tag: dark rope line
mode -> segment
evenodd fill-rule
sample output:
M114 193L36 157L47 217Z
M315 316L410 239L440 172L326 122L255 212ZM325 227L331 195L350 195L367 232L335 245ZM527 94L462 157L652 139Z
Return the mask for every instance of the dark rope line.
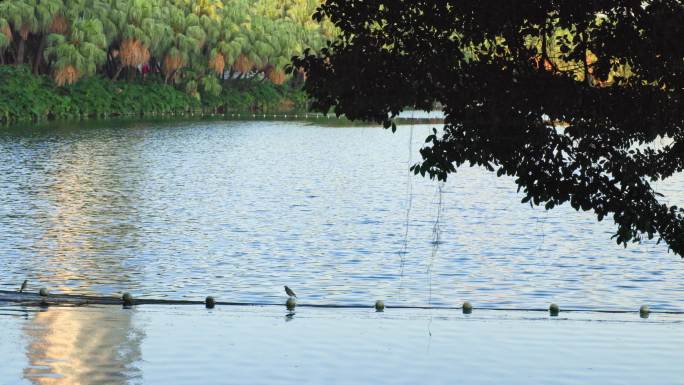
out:
M281 119L297 121L322 121L347 119L342 116L338 117L334 115L328 115L312 113L301 113L283 114L265 113L213 113L201 114L205 117L210 117L223 118L229 120L258 120ZM443 124L444 120L439 118L421 117L399 117L394 119L396 124Z
M77 306L90 305L119 305L123 303L121 298L113 297L66 294L55 294L45 297L35 294L0 290L0 302L13 303L25 305L73 305ZM178 300L156 299L135 298L132 305L204 305L206 301L192 300ZM296 304L296 307L315 308L358 309L371 309L374 305L362 304L304 304ZM432 310L462 310L463 306L431 306L409 305L386 305L385 309L409 309ZM561 312L619 314L639 313L639 310L582 309L571 308L569 309L561 309ZM215 305L226 306L283 307L285 303L266 303L223 301L216 301ZM512 308L490 307L474 307L472 310L520 312L549 312L548 308ZM652 310L649 314L662 314L683 315L684 311Z

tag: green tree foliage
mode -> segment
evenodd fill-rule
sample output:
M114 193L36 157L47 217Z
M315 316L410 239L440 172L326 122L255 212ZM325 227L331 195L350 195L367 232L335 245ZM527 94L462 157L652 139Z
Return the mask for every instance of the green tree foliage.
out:
M143 78L143 72L187 91L196 98L201 90L219 96L224 81L239 78L259 78L280 84L285 78L283 70L293 55L302 54L304 47L323 48L326 39L334 35L334 28L329 22L315 23L310 17L321 2L316 0L28 0L1 0L0 5L0 64L30 65L34 73L50 75L59 86L72 84L83 78L97 74L116 80L122 76L129 80Z
M106 56L106 40L101 22L96 19L88 19L84 20L78 20L73 23L67 35L52 33L47 36L47 48L43 53L51 64L54 74L56 85L73 84L81 77L95 74L97 67L105 62Z
M352 119L374 120L394 127L392 120L406 105L429 110L437 103L444 107L445 127L429 136L422 152L423 161L412 168L417 173L444 180L462 164L479 165L499 175L511 175L524 194L523 202L550 208L569 202L576 210L593 210L599 220L611 216L617 225L616 241L622 244L656 236L665 241L674 252L684 256L684 210L663 203L650 183L667 178L684 169L684 6L681 0L615 0L593 1L563 0L520 0L511 2L488 0L398 0L390 2L378 0L327 0L316 13L316 20L330 20L340 31L339 37L329 45L294 60L295 68L307 72L306 91L314 98L314 108L325 111L332 108ZM660 149L651 145L658 138L667 139Z

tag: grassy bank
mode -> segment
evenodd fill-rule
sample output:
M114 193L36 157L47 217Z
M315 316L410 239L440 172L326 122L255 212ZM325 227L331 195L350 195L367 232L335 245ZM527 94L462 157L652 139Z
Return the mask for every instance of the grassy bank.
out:
M306 95L289 84L277 85L267 81L253 80L231 80L226 82L218 95L198 93L192 96L174 86L165 84L161 78L149 77L141 82L114 81L96 76L83 79L75 84L59 87L54 84L53 80L45 76L32 74L28 67L1 65L0 70L0 124L19 122L124 116L137 116L144 117L169 115L187 115L205 113L269 113L302 111L306 109Z

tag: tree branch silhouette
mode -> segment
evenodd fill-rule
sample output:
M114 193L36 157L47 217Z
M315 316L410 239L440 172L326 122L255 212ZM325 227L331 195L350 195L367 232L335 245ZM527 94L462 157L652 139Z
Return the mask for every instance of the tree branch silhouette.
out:
M328 0L316 11L315 20L330 19L341 33L323 49L294 58L291 71L300 70L308 74L304 87L313 100L312 108L324 112L332 110L353 120L375 121L395 130L394 118L406 107L428 110L439 104L445 113L444 127L427 136L421 162L412 167L413 171L442 181L464 164L481 166L495 173L514 177L525 202L551 209L566 202L578 210L593 211L599 221L611 216L617 225L615 240L621 245L659 236L678 255L684 254L684 209L662 203L650 183L670 177L684 168L684 49L684 4L678 0L591 0L530 0L508 1L480 0L393 0ZM669 144L654 149L651 145L658 138L668 138Z

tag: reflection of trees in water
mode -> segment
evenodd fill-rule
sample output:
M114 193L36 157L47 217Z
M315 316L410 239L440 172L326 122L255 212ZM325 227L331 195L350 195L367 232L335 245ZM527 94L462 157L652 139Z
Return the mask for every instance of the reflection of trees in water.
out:
M122 136L111 130L85 131L69 131L54 146L60 147L48 153L42 161L47 165L43 176L48 182L40 188L39 194L46 204L40 211L43 218L40 222L41 232L33 247L45 263L38 267L39 277L60 291L86 293L103 292L102 288L92 287L98 285L110 286L103 291L116 291L122 288L132 288L137 280L133 274L141 272L126 266L126 260L135 253L138 245L139 230L136 225L138 212L136 205L140 197L136 196L136 177L129 177L127 172L120 172L121 167L134 169L140 165L130 147L136 145L140 137L133 135Z
M102 308L52 308L47 311L38 313L24 328L28 341L26 351L28 366L24 371L24 377L35 384L67 384L74 385L97 384L125 384L138 382L142 375L137 365L141 359L141 345L145 334L133 325L134 311L110 307Z

